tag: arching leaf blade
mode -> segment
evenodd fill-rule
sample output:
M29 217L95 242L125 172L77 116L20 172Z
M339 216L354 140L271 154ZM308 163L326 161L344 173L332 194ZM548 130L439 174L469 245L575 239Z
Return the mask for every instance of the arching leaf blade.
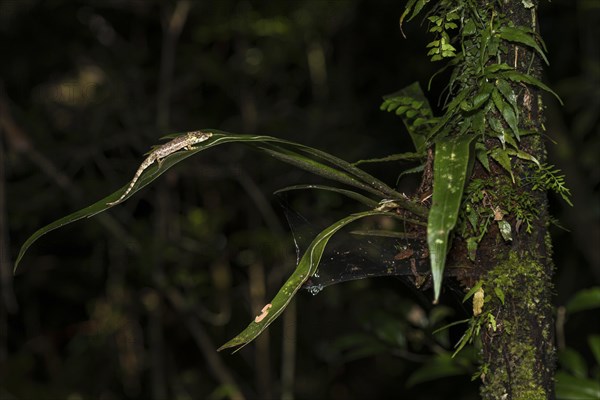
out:
M319 233L311 243L303 255L294 272L283 285L270 303L271 307L265 317L259 320L255 319L239 334L220 347L218 351L230 348L237 347L236 352L252 341L266 329L285 309L295 294L310 277L315 274L326 246L330 238L338 231L345 226L361 218L378 215L390 215L390 212L378 211L374 210L353 214L338 221L328 227Z
M92 217L112 207L106 204L117 200L130 184L128 183L111 194L92 204L84 208L57 220L39 229L28 238L21 247L14 265L14 271L16 271L24 255L31 245L44 235L54 230L82 219ZM192 151L178 152L171 155L162 160L160 169L156 163L148 167L140 177L128 195L122 200L124 201L143 188L152 182L169 169L195 153L209 147L204 142L196 145L197 149Z
M301 185L295 185L286 187L278 190L273 193L278 194L283 193L288 191L299 190L324 190L333 192L341 194L347 197L357 201L363 204L371 209L375 208L379 206L379 202L378 202L359 193L349 190L325 185L309 184L305 184Z
M340 170L305 156L275 145L267 145L258 147L261 150L279 160L307 171L313 174L351 186L364 190L378 196L386 195L372 186L364 183L360 180L342 170Z
M149 184L173 166L199 152L226 143L243 143L259 150L277 154L281 160L299 167L305 166L310 171L342 182L380 196L392 197L416 215L425 216L427 211L423 206L405 199L402 195L372 176L347 162L329 154L294 142L263 135L244 135L234 134L212 129L207 129L202 131L214 133L209 140L196 145L194 150L179 151L163 159L159 169L158 164L153 164L144 171L130 192L123 200L124 201ZM29 247L42 236L51 231L86 217L91 217L110 208L107 203L118 199L127 188L127 184L110 195L80 210L68 215L41 228L28 238L21 248L15 262L15 271ZM166 135L166 138L173 138L182 134Z
M380 158L366 159L359 160L353 163L356 166L361 164L372 163L379 163L397 161L416 161L421 160L425 157L425 153L408 152L404 153L394 154L384 157Z

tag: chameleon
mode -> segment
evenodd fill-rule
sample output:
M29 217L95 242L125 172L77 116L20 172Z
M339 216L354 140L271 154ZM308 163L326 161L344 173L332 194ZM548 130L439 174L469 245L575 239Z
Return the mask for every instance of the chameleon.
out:
M156 161L160 169L160 167L163 159L168 156L182 149L189 150L194 150L193 145L205 141L211 137L213 133L198 131L193 131L177 137L168 142L161 145L150 151L148 156L142 163L136 172L127 189L117 201L107 203L108 206L116 205L122 201L132 189L145 169L146 169Z

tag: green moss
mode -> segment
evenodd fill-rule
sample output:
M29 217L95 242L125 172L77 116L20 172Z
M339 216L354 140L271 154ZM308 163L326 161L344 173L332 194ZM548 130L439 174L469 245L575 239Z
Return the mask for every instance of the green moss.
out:
M481 395L487 399L503 399L509 390L509 399L547 399L547 394L539 378L540 368L540 350L533 333L534 329L542 327L541 335L545 341L552 337L551 326L545 321L546 313L540 311L541 299L548 295L549 283L544 266L528 254L519 254L515 251L510 251L507 260L501 261L489 272L484 280L487 290L493 291L496 287L505 294L505 302L503 306L499 299L491 296L488 305L489 311L498 316L499 335L494 338L493 352L489 355L490 373L481 388Z
M503 354L504 359L515 360L510 365L510 371L506 368L500 369L496 369L493 374L489 375L489 380L482 386L481 395L487 399L501 399L510 398L514 400L538 400L546 399L547 395L541 385L534 383L538 381L534 375L535 369L531 367L535 364L536 355L534 345L523 343L516 343L508 349L508 354ZM507 387L510 388L510 396L508 396ZM510 381L510 386L505 385Z

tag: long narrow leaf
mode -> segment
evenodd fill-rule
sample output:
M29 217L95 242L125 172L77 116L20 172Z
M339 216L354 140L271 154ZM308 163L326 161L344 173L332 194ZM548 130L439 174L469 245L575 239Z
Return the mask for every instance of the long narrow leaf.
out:
M273 193L276 194L294 190L300 190L313 189L330 191L344 195L359 202L363 204L371 209L373 209L379 206L378 202L351 190L342 189L334 187L324 185L308 184L300 185L289 186L278 190Z
M239 135L211 129L205 131L214 133L212 138L205 142L198 144L194 150L176 152L163 159L161 165L153 164L145 170L124 201L152 182L169 169L178 163L199 152L218 145L235 142L245 144L266 152L279 155L281 160L303 168L319 175L351 185L382 197L391 197L408 210L419 216L423 216L427 214L426 208L405 198L399 193L372 176L347 162L329 154L300 144L269 136L257 135ZM31 235L22 246L15 262L15 272L27 249L42 236L53 230L87 217L91 217L110 208L107 203L117 200L126 189L127 184L110 195L80 210L66 216L41 228ZM181 134L172 134L165 138L172 138Z
M299 154L288 151L278 146L270 145L272 146L262 146L258 148L279 160L305 170L316 175L320 175L326 178L340 182L348 185L353 186L379 196L385 196L385 194L369 185L364 183L343 171L334 168Z
M56 229L84 218L88 218L96 215L106 210L111 207L107 203L117 200L128 187L129 183L108 196L82 209L57 220L39 229L27 239L21 247L14 266L14 271L16 271L21 260L29 247L42 236ZM192 151L178 152L167 157L163 160L160 168L155 164L146 169L137 182L131 191L125 198L125 200L152 182L169 169L195 153L209 147L209 143L206 142L196 145L197 149Z
M293 147L310 155L315 158L319 158L328 162L343 170L382 193L389 197L395 197L401 194L388 186L388 185L347 161L341 159L323 151L310 147L287 141L276 140Z
M510 42L523 44L532 48L536 50L538 54L542 57L546 64L549 65L549 62L544 52L541 47L537 42L534 37L534 32L530 28L524 27L518 27L502 26L498 32L499 36L505 40Z
M378 163L396 161L413 161L420 160L424 158L424 154L422 153L408 152L406 153L393 154L385 157L380 158L366 159L356 161L353 165L357 166L357 165L369 163Z
M237 351L252 341L270 325L285 309L295 294L310 277L315 274L326 246L330 238L339 230L350 223L359 219L366 217L378 215L391 215L387 212L377 211L367 211L365 212L353 214L336 222L318 234L307 249L293 273L284 284L270 303L267 314L257 318L248 325L242 332L219 348L218 351L229 348L238 347L235 351Z
M448 246L449 234L456 224L468 168L470 156L470 143L476 137L473 135L456 138L449 138L441 140L436 144L434 163L434 174L432 204L429 214L428 223L428 244L430 255L432 275L434 287L434 303L439 299Z
M532 76L525 74L519 72L515 70L516 71L508 71L500 73L499 76L512 80L514 82L523 82L535 86L548 92L555 96L561 105L565 105L564 104L559 96L559 95L542 82Z

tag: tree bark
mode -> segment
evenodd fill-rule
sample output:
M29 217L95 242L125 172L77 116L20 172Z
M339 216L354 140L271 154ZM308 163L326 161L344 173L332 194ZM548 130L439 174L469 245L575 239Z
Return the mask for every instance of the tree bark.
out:
M495 180L497 193L505 204L489 205L503 210L511 206L505 203L527 197L533 201L533 207L538 213L529 233L519 225L516 216L509 213L504 217L512 228L512 241L505 241L495 223L480 243L476 267L477 274L483 281L487 293L499 291L504 296L489 296L486 308L495 317L496 327L489 323L481 330L482 354L481 394L483 399L518 399L529 400L554 398L555 355L552 304L552 283L553 267L548 229L549 219L546 191L534 191L526 183L537 167L531 161L523 161L514 156L512 164L517 184L513 183L507 173L499 164L491 163L491 174L480 168L475 168L474 176ZM521 114L519 124L520 129L534 130L535 134L522 137L519 145L521 150L534 156L543 164L547 154L542 138L544 115L540 90L531 86L513 84ZM521 72L541 80L542 66L539 56L529 47L510 44L507 63ZM501 2L498 11L506 16L516 26L531 27L534 31L538 31L536 12L537 4L529 10L523 0L506 0ZM500 146L497 139L489 139L485 145L489 148Z

